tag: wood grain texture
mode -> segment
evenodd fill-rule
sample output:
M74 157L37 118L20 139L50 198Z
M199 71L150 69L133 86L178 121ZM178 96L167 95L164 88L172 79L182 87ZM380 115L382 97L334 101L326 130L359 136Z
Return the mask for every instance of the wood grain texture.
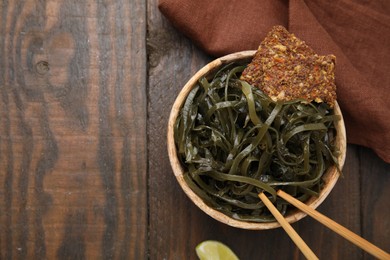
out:
M146 22L144 1L47 1L43 0L25 1L1 1L0 8L0 221L0 259L146 259L147 248L146 131L146 52L145 48Z
M358 148L360 158L361 194L362 236L369 241L389 253L390 251L390 208L389 204L390 192L390 164L387 164L381 160L370 150L363 147ZM370 255L366 253L364 255L364 259L375 259Z
M180 189L172 173L167 153L166 139L168 116L176 94L188 78L207 62L208 58L191 45L189 41L177 33L161 15L157 8L157 1L148 1L148 39L147 43L149 67L148 108L148 147L149 163L148 167L149 173L149 237L150 259L189 259L194 258L193 245L199 242L198 234L191 223L193 219L198 220L193 216L200 213L191 205Z
M243 259L276 259L304 259L302 255L282 229L258 232L232 228L213 220L192 204L178 185L169 164L166 145L166 133L169 111L179 90L192 74L212 59L194 46L189 40L176 31L158 11L157 0L104 0L92 1L60 0L2 0L0 4L0 259L197 259L194 248L199 243L207 239L214 239L226 243ZM381 161L369 150L355 146L349 146L344 174L326 201L319 207L320 211L384 249L388 249L389 242L388 180L389 166ZM321 259L351 259L370 258L354 246L309 218L305 218L292 225Z

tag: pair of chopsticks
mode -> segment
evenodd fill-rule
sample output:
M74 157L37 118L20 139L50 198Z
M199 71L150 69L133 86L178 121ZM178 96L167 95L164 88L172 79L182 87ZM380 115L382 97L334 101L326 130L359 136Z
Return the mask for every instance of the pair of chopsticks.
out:
M363 238L354 233L348 229L322 214L286 193L281 190L277 191L277 195L285 200L308 215L312 217L324 225L372 255L379 259L390 259L390 254L379 248ZM319 259L281 214L278 210L263 192L258 195L276 219L293 241L298 247L307 259Z

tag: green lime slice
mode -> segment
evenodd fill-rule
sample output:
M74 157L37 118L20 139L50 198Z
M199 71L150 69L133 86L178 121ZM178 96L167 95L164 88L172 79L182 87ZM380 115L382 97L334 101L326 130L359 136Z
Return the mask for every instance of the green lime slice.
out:
M239 260L239 259L235 254L229 247L222 243L217 241L208 240L199 244L196 248L196 253L198 256L200 260Z

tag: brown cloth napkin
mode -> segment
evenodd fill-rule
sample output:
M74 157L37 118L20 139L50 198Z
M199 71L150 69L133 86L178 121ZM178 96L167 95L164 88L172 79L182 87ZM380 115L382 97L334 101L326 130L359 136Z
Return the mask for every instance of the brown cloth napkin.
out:
M313 48L320 55L333 54L337 57L336 66L336 79L338 100L345 119L348 142L372 148L382 159L390 164L390 4L389 0L366 1L362 0L325 1L320 0L262 0L159 0L160 11L171 21L173 25L195 42L198 46L211 55L219 56L238 51L256 49L273 25L282 25Z

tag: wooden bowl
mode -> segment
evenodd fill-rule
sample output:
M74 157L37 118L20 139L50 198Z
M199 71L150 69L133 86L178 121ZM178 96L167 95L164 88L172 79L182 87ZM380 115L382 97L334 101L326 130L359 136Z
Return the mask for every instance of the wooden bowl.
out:
M184 102L188 94L200 78L214 72L224 65L234 61L243 62L249 62L253 57L256 51L242 51L219 58L211 62L198 71L186 84L180 92L174 103L169 117L167 139L168 152L171 166L178 182L188 197L203 211L215 219L230 226L245 229L257 230L270 229L280 227L279 222L258 223L242 221L234 219L206 205L201 198L196 195L187 184L182 176L184 172L181 164L178 158L174 138L174 125ZM335 185L339 177L339 173L335 166L331 166L323 176L324 186L320 193L319 197L312 197L305 203L313 208L317 207L323 202ZM340 109L336 101L334 109L336 114L341 116L341 120L337 121L336 126L336 145L340 152L338 159L338 163L341 170L344 164L346 152L346 136L344 123ZM289 212L285 217L289 223L295 222L306 216L306 214L298 210Z

